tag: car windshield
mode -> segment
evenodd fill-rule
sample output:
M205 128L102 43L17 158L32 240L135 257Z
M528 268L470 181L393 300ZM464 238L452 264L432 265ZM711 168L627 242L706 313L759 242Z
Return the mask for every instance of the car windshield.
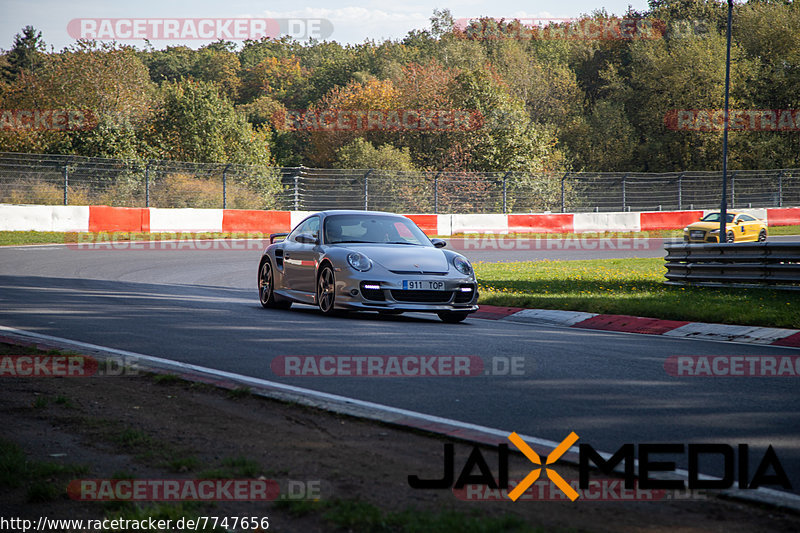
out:
M713 212L715 213L710 213L701 219L704 222L720 222L720 212ZM732 223L734 219L734 215L730 213L726 213L726 223Z
M429 238L410 220L402 217L383 215L368 215L355 214L351 215L332 215L325 218L324 225L325 244L352 243L376 243L411 245L433 246Z

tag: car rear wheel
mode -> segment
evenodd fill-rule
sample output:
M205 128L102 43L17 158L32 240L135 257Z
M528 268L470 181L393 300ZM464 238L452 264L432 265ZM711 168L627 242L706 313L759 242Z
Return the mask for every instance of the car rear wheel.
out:
M463 321L468 317L469 313L463 312L444 311L437 313L439 317L443 322L448 323L458 323Z
M268 258L263 261L259 270L258 284L259 286L259 297L261 305L265 308L275 308L288 309L293 303L289 301L276 301L274 293L274 277L271 262Z
M758 236L758 241L761 242L765 242L767 239L767 232L765 229L761 229Z
M334 303L335 305L335 279L333 269L327 264L321 268L318 278L317 287L317 301L319 309L323 314L330 315L335 314Z
M735 236L734 232L730 231L727 234L726 238L726 242L729 243L734 243L735 241Z

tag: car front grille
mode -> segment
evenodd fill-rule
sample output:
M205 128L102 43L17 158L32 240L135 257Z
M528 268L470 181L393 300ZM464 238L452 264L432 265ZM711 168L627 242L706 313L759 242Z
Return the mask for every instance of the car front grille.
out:
M453 291L418 290L391 290L391 294L394 299L399 302L422 303L447 303L453 298Z

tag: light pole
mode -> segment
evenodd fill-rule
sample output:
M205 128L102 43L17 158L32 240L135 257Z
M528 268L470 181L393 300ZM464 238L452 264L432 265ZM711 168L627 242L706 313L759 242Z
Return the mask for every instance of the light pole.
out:
M727 213L727 164L728 140L729 118L729 96L730 74L731 38L732 14L733 0L728 0L727 31L727 43L725 81L724 110L723 149L722 194L720 216L719 243L727 243L726 227Z

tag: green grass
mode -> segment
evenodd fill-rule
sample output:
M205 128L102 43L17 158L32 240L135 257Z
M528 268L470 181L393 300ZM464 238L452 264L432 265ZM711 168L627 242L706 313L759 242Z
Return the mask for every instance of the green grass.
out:
M479 283L480 303L490 305L583 311L597 313L622 314L667 319L791 328L800 328L800 292L763 289L742 289L690 288L668 286L664 284L664 260L660 258L612 259L569 261L548 261L474 264Z
M67 477L85 474L90 470L86 465L62 464L54 462L33 460L28 458L21 446L13 442L0 438L0 487L10 488L25 487L26 500L33 503L51 501L63 496L66 494Z

